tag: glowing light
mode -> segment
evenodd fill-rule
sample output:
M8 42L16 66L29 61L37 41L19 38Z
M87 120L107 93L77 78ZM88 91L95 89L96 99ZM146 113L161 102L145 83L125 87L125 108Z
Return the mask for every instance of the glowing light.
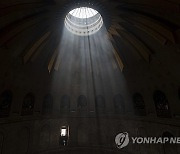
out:
M99 13L95 10L91 8L85 7L79 7L81 8L77 8L69 12L71 15L77 18L84 19L85 18L89 18L94 16Z
M72 33L76 35L82 36L86 36L91 35L99 31L103 25L103 21L102 17L99 12L91 8L85 7L80 7L75 9L74 9L68 13L65 19L65 27Z
M67 134L67 129L66 128L62 128L61 131L61 136L66 136Z

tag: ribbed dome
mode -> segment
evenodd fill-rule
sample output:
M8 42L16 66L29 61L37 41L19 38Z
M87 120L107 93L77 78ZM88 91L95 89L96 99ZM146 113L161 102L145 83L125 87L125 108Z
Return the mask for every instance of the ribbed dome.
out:
M180 0L24 0L5 0L0 3L0 124L0 153L5 154L44 153L98 153L126 153L130 154L139 153L167 153L178 154L179 147L175 145L159 145L133 144L130 138L130 144L122 149L117 149L121 147L115 141L115 136L124 138L140 136L173 137L180 136L179 128L180 124L180 52Z

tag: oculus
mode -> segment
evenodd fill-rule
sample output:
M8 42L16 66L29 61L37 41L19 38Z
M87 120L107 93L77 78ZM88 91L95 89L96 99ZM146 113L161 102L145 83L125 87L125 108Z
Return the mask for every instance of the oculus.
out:
M103 25L103 21L102 17L99 12L91 8L87 7L80 7L75 9L74 9L69 12L66 16L65 21L65 27L72 33L79 36L88 36L94 34L100 30Z

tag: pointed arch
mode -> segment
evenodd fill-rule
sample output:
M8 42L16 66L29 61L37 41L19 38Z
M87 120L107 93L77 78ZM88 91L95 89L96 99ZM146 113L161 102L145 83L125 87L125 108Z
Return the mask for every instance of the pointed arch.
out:
M5 90L5 91L1 93L0 100L0 118L7 117L8 117L10 112L12 101L13 95L11 90Z
M156 90L154 93L153 97L156 109L157 115L159 117L170 117L170 110L167 98L165 94L161 91L160 90Z
M63 95L61 98L60 107L60 111L69 112L70 108L70 97L67 95Z
M86 108L87 106L87 100L86 96L82 95L81 94L78 98L77 103L77 107L80 109Z
M52 113L53 105L53 98L51 94L48 94L44 96L42 108L42 113L43 115L47 115Z
M115 113L122 114L125 112L125 108L124 99L122 95L120 94L116 94L118 95L115 95L113 99L114 105Z
M135 93L133 96L133 100L135 112L136 115L142 116L146 115L145 104L143 96L139 93Z
M105 99L102 95L97 95L99 96L96 96L95 101L96 105L95 103L96 106L96 109L97 113L104 113L105 111Z
M22 106L21 116L22 114L22 116L31 115L33 114L34 105L35 101L35 95L34 97L33 93L28 93L24 98Z

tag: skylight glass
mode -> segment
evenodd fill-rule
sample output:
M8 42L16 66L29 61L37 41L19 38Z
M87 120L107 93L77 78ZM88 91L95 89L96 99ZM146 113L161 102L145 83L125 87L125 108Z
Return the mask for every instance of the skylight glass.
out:
M71 15L77 18L83 19L92 17L96 15L97 14L99 13L95 10L91 8L85 7L81 7L79 8L74 9L68 13L72 14Z
M103 25L103 20L101 14L97 11L92 8L86 7L79 7L72 10L66 15L65 22L65 27L72 33L76 35L83 36L88 36L94 34L100 30Z

